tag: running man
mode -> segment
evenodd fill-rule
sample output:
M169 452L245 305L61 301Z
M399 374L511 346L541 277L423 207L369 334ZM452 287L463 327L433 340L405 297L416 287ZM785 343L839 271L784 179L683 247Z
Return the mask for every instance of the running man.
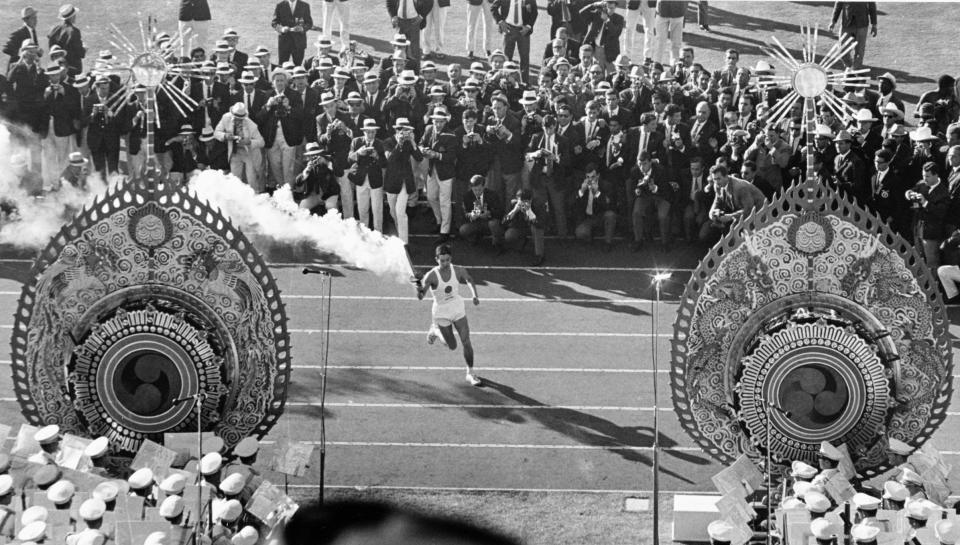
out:
M427 290L431 290L434 300L432 309L433 322L428 333L428 343L433 344L439 337L452 350L456 350L457 342L452 329L455 326L463 346L463 355L467 366L466 381L475 386L479 386L483 383L473 372L473 350L469 335L469 326L465 311L464 301L460 293L460 283L466 283L470 288L474 306L479 304L475 283L465 268L452 265L452 251L450 245L442 244L437 246L435 254L438 265L429 271L422 280L417 282L417 298L423 300Z

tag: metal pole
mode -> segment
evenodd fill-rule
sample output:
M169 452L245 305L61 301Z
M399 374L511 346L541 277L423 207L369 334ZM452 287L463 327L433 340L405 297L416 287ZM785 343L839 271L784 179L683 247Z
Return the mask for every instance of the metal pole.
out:
M202 472L198 466L197 479L197 505L195 531L194 541L195 545L199 545L201 542L200 540L202 516ZM203 393L199 391L196 395L197 419L197 433L198 455L198 461L203 458L202 447L202 409Z
M659 439L659 426L658 379L657 337L658 327L658 313L660 305L662 282L670 277L670 273L656 273L654 276L655 298L651 322L651 336L653 376L653 404L654 408L653 427L653 463L652 467L653 475L653 545L659 545L659 452L660 448Z
M767 532L766 541L767 545L772 545L772 525L771 523L773 514L772 507L772 464L771 441L771 408L774 402L766 402L766 451L767 487Z

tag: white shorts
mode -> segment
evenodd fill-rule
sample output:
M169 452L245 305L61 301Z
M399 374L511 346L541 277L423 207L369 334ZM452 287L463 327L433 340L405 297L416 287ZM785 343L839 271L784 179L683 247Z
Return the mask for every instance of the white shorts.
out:
M435 304L432 309L433 319L434 323L440 327L445 327L450 326L456 321L466 316L465 311L465 306L462 298L449 303L439 305Z

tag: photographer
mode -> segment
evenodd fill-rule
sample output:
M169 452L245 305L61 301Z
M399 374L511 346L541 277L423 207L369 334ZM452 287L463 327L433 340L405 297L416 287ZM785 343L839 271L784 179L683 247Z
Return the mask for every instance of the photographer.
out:
M628 182L633 184L635 197L631 213L634 241L631 247L632 252L638 252L645 241L645 227L649 214L655 210L661 235L661 248L665 251L669 250L670 227L670 212L672 204L679 189L679 184L667 181L667 173L660 165L656 163L648 152L644 151L637 155L636 165L631 170Z
M937 165L931 161L922 166L923 179L911 189L905 192L906 199L910 202L914 212L916 230L914 234L917 246L921 246L926 263L931 270L937 270L940 263L939 249L940 245L947 236L947 213L949 209L950 199L946 184L941 183Z
M327 150L330 155L333 171L340 185L340 196L343 218L354 218L354 197L352 184L346 175L346 170L349 166L348 156L354 136L354 128L352 123L346 115L338 112L336 98L331 92L324 92L319 103L323 110L321 114L317 116L314 126L315 141Z
M614 72L615 68L613 62L620 53L620 36L624 29L625 23L624 17L616 13L617 0L601 0L588 5L579 11L588 20L587 29L582 43L588 43L594 46L594 55L598 61L608 73Z
M524 147L520 135L521 126L519 120L510 112L507 98L502 94L495 94L491 100L491 106L492 112L484 120L485 134L485 140L489 145L493 159L488 174L488 188L503 195L514 195L519 187L523 160Z
M568 181L571 152L568 140L557 134L557 118L551 114L543 117L543 130L533 136L527 149L527 162L530 166L529 185L539 199L549 202L553 215L555 232L560 237L565 239L568 235L567 215L568 197L572 188L568 188Z
M443 106L437 106L430 117L432 124L426 128L420 143L420 153L429 160L427 176L427 197L439 230L441 244L449 241L452 218L452 195L458 144L453 134L446 131L446 125L451 116Z
M87 128L86 138L91 154L95 170L101 173L105 180L109 174L113 174L118 172L120 144L121 135L129 131L126 119L128 107L124 104L119 106L116 112L112 111L107 104L110 93L110 79L104 75L99 75L96 80L95 90L96 95L85 104L82 116L82 122Z
M271 74L272 94L260 110L249 114L255 116L265 143L267 164L274 184L279 186L289 182L295 175L295 164L297 147L303 142L303 105L299 93L287 87L287 83L289 79L286 71L279 69Z
M330 165L330 158L326 151L316 143L311 142L306 145L304 153L304 158L307 162L302 172L295 177L291 186L292 194L295 202L299 204L300 208L306 209L317 215L323 215L329 210L337 210L340 187Z
M586 168L584 179L578 190L575 206L575 217L577 225L575 229L576 238L588 243L592 241L594 231L602 226L604 241L604 253L612 250L613 239L617 218L616 211L619 205L616 201L617 190L615 185L601 179L600 174L595 164L590 163Z
M59 65L53 65L45 71L50 83L44 92L44 100L52 127L44 127L41 143L42 170L45 186L49 187L57 183L57 175L62 165L66 163L71 148L70 144L79 126L81 106L79 92L65 81L66 69Z
M502 201L496 193L485 188L485 176L477 174L471 177L469 182L470 190L465 193L462 201L465 220L459 230L461 238L468 241L472 244L477 244L480 238L486 234L491 235L498 256L504 252L503 241L504 232L501 222L504 212Z
M714 165L710 170L715 192L714 200L709 212L708 216L714 229L714 235L722 235L736 221L749 214L763 204L765 197L759 189L748 182L729 176L727 168L721 165Z
M456 180L466 186L475 175L486 175L491 160L490 156L489 145L484 139L485 129L478 122L478 112L473 109L466 109L462 115L462 125L453 132L458 146L456 165Z
M172 158L173 164L170 170L170 181L179 184L184 183L192 172L198 168L198 163L196 157L196 145L195 134L192 128L189 124L183 124L178 135L167 140L166 145L170 151Z
M387 194L390 212L397 227L399 237L406 245L408 242L408 232L407 203L410 196L416 196L417 190L411 160L423 161L424 157L417 145L414 133L414 129L407 118L399 118L393 127L396 133L384 142L384 151L387 161L384 182L384 190Z
M370 226L370 212L372 206L373 216L373 228L378 232L383 232L383 169L387 163L385 151L382 141L375 137L380 128L373 119L365 119L362 128L363 136L354 138L348 158L351 165L347 176L356 187L357 205L360 223Z
M522 240L525 246L527 235L532 236L534 244L534 255L533 266L540 266L545 262L544 231L542 221L547 215L547 208L546 203L539 199L535 199L532 191L528 189L522 189L515 192L516 197L511 203L511 209L503 219L503 224L507 226L504 238L506 244L515 244Z

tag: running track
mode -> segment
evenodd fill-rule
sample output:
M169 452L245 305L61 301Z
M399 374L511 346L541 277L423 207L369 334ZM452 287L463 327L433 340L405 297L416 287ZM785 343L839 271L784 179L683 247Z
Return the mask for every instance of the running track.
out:
M660 411L662 491L714 491L709 477L720 469L681 429L671 407L669 382L670 342L678 298L697 258L693 251L646 255L631 254L621 247L611 254L578 247L559 248L556 241L548 241L549 261L542 268L527 268L528 257L514 253L495 259L487 249L458 244L455 262L468 265L479 284L480 307L468 306L478 372L487 384L483 389L466 384L460 352L425 344L430 302L417 302L412 287L385 281L366 272L327 262L315 255L267 252L288 310L293 349L293 378L285 414L265 440L266 448L284 437L316 442L320 437L321 340L318 277L301 275L303 264L327 265L334 275L328 379L326 484L331 488L359 487L422 490L572 491L607 494L644 493L652 487L653 383L657 381ZM0 265L0 335L8 339L21 285L31 261L9 253ZM948 462L960 469L960 449L946 438L960 429L960 401L954 400L949 417L934 438L934 444L947 453ZM23 422L11 386L8 358L0 362L0 407L8 424ZM658 266L677 268L658 309L651 303L650 273ZM431 239L420 236L413 241L415 263L424 270L430 265ZM291 482L308 493L316 476ZM654 375L650 352L656 347L660 371ZM651 332L654 311L659 321L655 334ZM960 470L954 469L953 482L960 482Z

